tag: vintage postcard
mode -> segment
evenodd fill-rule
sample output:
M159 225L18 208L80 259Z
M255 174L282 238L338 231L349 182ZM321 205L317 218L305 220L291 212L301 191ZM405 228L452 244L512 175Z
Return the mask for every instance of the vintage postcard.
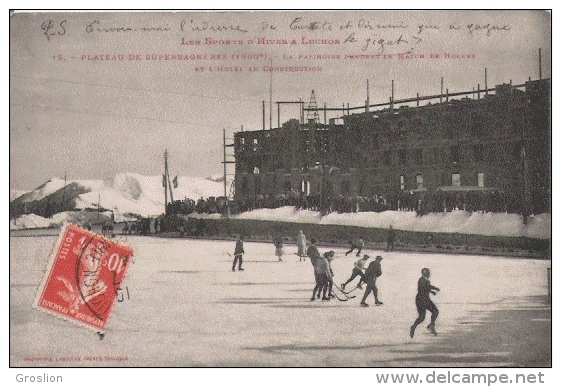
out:
M404 369L418 367L406 377L427 382L472 382L470 367L507 367L504 372L485 375L485 383L543 381L552 365L551 262L551 13L547 11L294 11L13 12L10 17L10 367L371 367ZM51 381L57 374L25 371L27 381ZM532 372L513 372L507 368L536 367ZM450 374L435 370L442 367L461 368Z

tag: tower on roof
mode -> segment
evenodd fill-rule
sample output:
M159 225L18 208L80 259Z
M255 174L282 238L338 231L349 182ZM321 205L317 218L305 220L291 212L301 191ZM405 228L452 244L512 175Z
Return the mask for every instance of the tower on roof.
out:
M319 121L319 115L315 92L316 91L312 90L309 103L308 105L307 118L308 123L318 123Z

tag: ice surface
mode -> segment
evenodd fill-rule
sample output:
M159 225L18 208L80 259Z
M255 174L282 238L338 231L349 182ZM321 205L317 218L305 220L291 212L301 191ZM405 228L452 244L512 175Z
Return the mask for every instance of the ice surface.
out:
M130 298L116 304L103 341L91 332L31 307L56 237L11 237L10 245L10 366L338 366L431 366L422 357L427 346L443 340L459 330L471 329L481 323L481 314L508 307L537 307L530 301L519 301L526 297L547 294L546 268L551 266L551 261L478 256L366 251L371 257L381 253L383 274L377 282L383 307L359 308L362 292L356 291L357 298L348 301L310 302L314 279L310 261L298 262L296 245L285 245L284 262L278 262L273 243L245 243L244 272L231 272L232 259L227 253L233 253L235 242L180 239L166 239L132 236L125 241L134 247L134 260L122 285L129 292ZM423 323L412 341L408 329L416 317L414 302L417 281L424 266L432 270L431 282L443 289L433 299L440 310L437 326L439 336L429 335ZM332 264L337 285L345 281L351 273L355 255L344 256L344 249L336 249L336 257ZM468 353L449 360L456 366L493 366L510 364L475 363ZM28 357L51 357L47 361L24 360ZM78 362L59 359L63 357L81 357ZM84 360L99 355L103 360ZM504 352L505 348L495 348L493 352Z

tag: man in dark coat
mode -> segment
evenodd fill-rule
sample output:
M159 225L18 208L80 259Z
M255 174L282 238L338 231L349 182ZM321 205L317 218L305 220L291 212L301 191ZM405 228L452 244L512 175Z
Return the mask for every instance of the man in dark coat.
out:
M430 270L427 268L423 268L421 272L422 274L418 281L418 292L415 301L417 310L419 315L410 329L410 338L414 337L415 330L418 325L423 322L426 316L426 310L431 311L431 321L427 328L432 334L436 335L435 326L435 322L439 312L437 308L430 298L430 294L436 295L439 288L431 285L429 280L430 276Z
M384 305L378 298L378 290L376 286L376 279L382 275L381 262L382 258L381 256L377 256L374 261L370 263L363 276L363 280L367 285L365 292L360 305L363 307L367 307L370 305L366 303L367 296L372 292L374 296L375 300L375 305Z
M245 271L242 267L242 257L245 252L244 253L243 241L243 237L240 235L236 243L236 245L234 253L234 257L235 257L233 262L232 271L235 271L235 267L238 260L239 260L238 270L241 271Z

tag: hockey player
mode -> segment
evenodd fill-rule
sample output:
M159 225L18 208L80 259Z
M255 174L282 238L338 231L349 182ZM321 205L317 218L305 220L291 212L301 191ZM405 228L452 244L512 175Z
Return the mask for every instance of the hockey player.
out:
M354 263L354 267L351 276L346 282L341 284L341 289L345 290L345 286L353 280L359 275L360 279L356 287L360 289L362 289L361 283L362 285L363 281L363 275L364 266L366 262L370 257L369 255L365 254L362 258L358 260Z
M297 253L300 259L300 261L305 260L306 252L306 237L301 229L300 231L299 229L299 233L297 237L298 252Z
M329 287L329 283L333 281L333 277L329 266L328 257L330 257L330 252L326 253L317 260L314 267L314 271L316 278L316 286L313 293L311 301L315 300L315 292L317 291L318 295L317 299L323 289L323 295L322 300L326 301L330 301L330 297L327 293Z
M367 307L370 305L366 303L367 296L372 292L374 296L375 300L375 305L384 305L378 298L378 290L376 286L376 279L382 275L381 263L382 257L378 255L373 262L371 262L365 272L363 280L367 285L365 292L360 305L363 307Z
M239 260L238 270L241 271L245 271L242 267L242 257L245 252L244 253L243 241L243 237L240 235L236 243L234 254L235 257L233 262L232 271L235 271L235 267L238 260Z
M331 263L334 258L335 252L332 250L325 253L324 256L328 263L329 277L326 287L328 291L328 294L327 292L329 298L334 298L335 296L333 293L333 282L334 274L333 270L331 266ZM325 289L324 292L324 298L326 294L326 293Z
M364 247L364 242L362 238L359 238L357 241L351 242L351 246L350 250L345 253L345 256L354 251L355 247L357 250L356 256L359 257L363 247Z
M432 334L436 335L435 322L438 316L439 312L437 308L430 298L430 294L436 295L440 288L431 285L429 280L430 276L430 270L427 268L423 268L421 272L422 276L418 279L418 292L415 301L417 310L419 315L410 329L410 337L413 338L417 326L423 322L426 316L426 310L431 311L431 321L427 328Z
M311 301L313 301L317 298L320 299L320 293L322 288L321 279L316 268L316 264L321 258L321 256L316 246L315 247L316 240L312 237L311 244L307 250L307 255L310 259L310 263L311 262L314 269L314 275L316 284L312 296ZM317 297L315 296L317 291Z

